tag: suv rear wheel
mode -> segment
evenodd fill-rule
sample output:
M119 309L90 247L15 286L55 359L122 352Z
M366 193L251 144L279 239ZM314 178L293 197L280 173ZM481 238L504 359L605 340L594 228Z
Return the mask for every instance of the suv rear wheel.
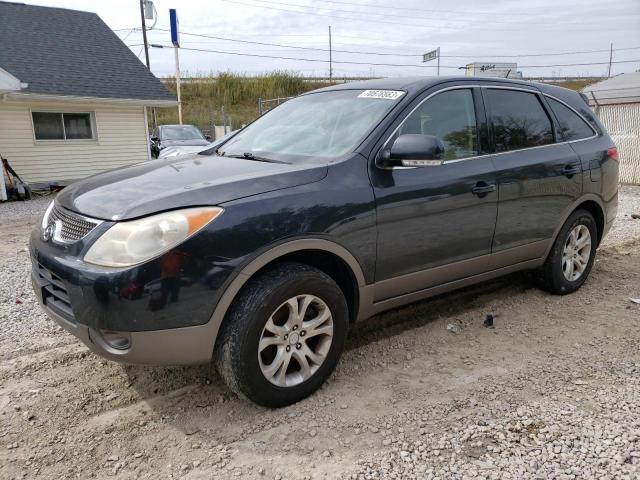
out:
M563 295L576 291L586 280L591 270L595 258L598 236L596 223L591 213L585 210L576 210L567 220L560 231L545 263L541 269L540 276L542 287L552 293Z
M323 272L307 265L296 263L286 263L266 271L250 281L232 305L219 334L216 346L215 359L218 370L229 387L236 393L264 406L279 407L294 403L306 397L318 389L335 368L344 346L348 324L348 311L344 295L336 283Z

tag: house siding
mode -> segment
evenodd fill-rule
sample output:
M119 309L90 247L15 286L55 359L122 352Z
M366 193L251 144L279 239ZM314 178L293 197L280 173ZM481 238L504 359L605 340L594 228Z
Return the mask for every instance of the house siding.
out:
M148 141L145 118L145 108L141 106L98 104L15 102L0 100L0 154L6 158L25 182L40 184L51 182L67 182L86 177L110 169L148 160ZM95 117L96 140L45 141L35 141L31 116L31 111L93 112Z

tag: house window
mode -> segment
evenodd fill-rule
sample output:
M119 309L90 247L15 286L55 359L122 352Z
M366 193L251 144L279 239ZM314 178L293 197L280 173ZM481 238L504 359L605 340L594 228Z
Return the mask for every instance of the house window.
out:
M32 112L35 137L36 140L63 140L94 139L95 137L91 113L74 113L52 112Z

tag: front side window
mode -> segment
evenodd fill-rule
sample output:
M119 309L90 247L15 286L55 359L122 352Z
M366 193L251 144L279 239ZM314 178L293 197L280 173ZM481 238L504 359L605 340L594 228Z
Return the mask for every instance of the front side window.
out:
M486 94L492 123L496 151L502 152L546 145L554 142L552 124L537 95L533 93L503 89L487 89Z
M229 156L241 156L248 154L272 159L279 158L285 161L296 162L306 159L330 160L354 151L366 136L400 100L404 95L403 91L381 90L334 90L303 95L290 100L271 110L237 134L219 148L219 153Z
M437 94L425 101L403 121L398 130L398 134L414 134L431 135L440 139L445 147L443 160L450 160L470 157L477 155L478 148L476 118L472 91L468 89L456 89Z
M95 138L91 113L40 112L32 112L35 140L64 140L91 139Z
M546 98L558 121L559 130L562 136L565 141L571 141L590 137L594 135L593 129L577 114L571 109L562 103L551 98Z

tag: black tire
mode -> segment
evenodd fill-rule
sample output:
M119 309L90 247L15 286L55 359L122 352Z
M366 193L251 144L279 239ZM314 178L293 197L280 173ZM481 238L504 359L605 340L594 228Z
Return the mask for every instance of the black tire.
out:
M580 209L571 214L561 229L545 262L539 272L539 282L542 288L553 294L564 295L574 292L581 287L588 277L593 265L595 259L598 237L598 232L595 220L590 212ZM591 239L591 246L589 258L585 268L580 277L573 281L568 280L563 271L563 251L571 233L578 225L584 225L589 231Z
M299 263L284 263L269 269L250 280L234 301L227 314L217 338L214 356L217 369L229 388L237 394L263 406L270 407L281 407L300 401L317 390L334 370L344 348L348 327L348 309L343 292L330 277L318 269ZM323 362L309 378L297 385L284 387L276 385L267 379L261 370L258 351L259 342L268 319L286 301L299 295L312 295L322 300L330 310L333 321L333 337Z

